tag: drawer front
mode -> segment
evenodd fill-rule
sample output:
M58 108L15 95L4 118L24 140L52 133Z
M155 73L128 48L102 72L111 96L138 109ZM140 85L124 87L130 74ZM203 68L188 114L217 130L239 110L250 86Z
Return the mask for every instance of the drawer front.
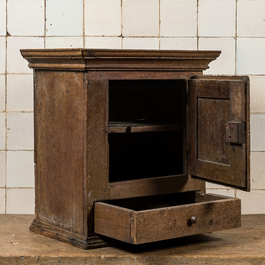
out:
M104 202L95 202L95 219L94 228L96 233L126 242L134 244L139 244L180 237L233 228L241 226L241 203L240 199L231 198L227 197L207 194L207 195L196 194L196 201L193 203L182 205L143 210L137 211Z

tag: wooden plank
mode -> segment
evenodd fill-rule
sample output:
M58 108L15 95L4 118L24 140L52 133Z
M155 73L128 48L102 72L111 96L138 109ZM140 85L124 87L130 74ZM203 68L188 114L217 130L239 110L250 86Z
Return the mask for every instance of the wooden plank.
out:
M109 184L110 190L110 199L117 199L135 197L148 196L164 194L168 194L178 192L198 190L204 190L205 182L200 180L190 178L187 174L181 174L183 175L170 176L164 177L150 178L134 180L115 182Z
M130 215L132 210L120 207L106 203L102 202L95 202L94 211L94 231L99 234L130 243L132 243L131 234L131 226L130 228L131 219Z
M106 132L109 133L131 133L148 132L152 132L171 131L177 131L182 130L182 125L180 124L153 124L137 122L109 122L107 129L106 127Z
M87 202L88 224L87 222L88 230L88 235L90 236L94 235L93 227L94 217L94 212L93 205L94 201L100 201L109 199L108 174L109 176L109 155L108 136L105 131L108 121L108 81L103 79L88 79L87 75L86 75L88 104L87 109L87 176L85 189L87 190Z
M74 233L85 235L84 226L87 217L83 215L84 201L84 188L83 184L85 176L85 136L86 132L85 115L86 97L84 97L83 82L83 73L77 72L67 72L35 71L35 107L34 111L35 119L35 152L36 202L36 218L44 222L58 227Z
M229 199L210 201L205 200L204 202L180 206L170 207L158 209L135 212L131 213L134 220L135 231L134 235L134 244L139 244L174 238L192 235L233 228L240 227L241 223L241 206L240 199ZM196 223L191 224L190 217L196 217Z
M245 99L246 95L245 91L246 89L247 81L244 76L242 79L236 78L229 81L221 79L217 80L209 79L194 79L189 82L188 138L189 162L189 173L195 177L242 189L243 190L249 190L249 181L247 177L249 168L248 164L249 158L249 149L247 149L249 138L245 140L248 142L242 145L226 143L226 123L232 121L242 122L248 124L249 116L246 111L248 99Z

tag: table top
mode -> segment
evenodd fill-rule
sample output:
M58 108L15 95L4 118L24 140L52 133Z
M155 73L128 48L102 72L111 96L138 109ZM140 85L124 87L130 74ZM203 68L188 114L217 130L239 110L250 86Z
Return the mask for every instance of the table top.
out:
M122 264L126 265L133 264L220 264L265 264L265 215L248 215L242 216L242 227L235 229L176 239L137 246L132 246L125 243L114 242L113 246L104 248L87 250L83 250L44 236L30 232L28 228L33 218L33 215L0 215L0 264L13 264L17 262L20 264L56 264L60 263L65 264Z

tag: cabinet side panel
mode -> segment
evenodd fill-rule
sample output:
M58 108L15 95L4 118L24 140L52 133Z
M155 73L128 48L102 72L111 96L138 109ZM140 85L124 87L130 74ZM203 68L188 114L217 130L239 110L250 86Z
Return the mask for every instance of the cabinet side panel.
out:
M36 71L35 76L35 159L36 167L35 171L36 177L36 218L44 222L75 233L83 235L84 219L83 215L84 203L84 194L83 190L85 154L85 132L86 120L85 116L86 102L85 92L83 86L83 73L78 72L48 71Z

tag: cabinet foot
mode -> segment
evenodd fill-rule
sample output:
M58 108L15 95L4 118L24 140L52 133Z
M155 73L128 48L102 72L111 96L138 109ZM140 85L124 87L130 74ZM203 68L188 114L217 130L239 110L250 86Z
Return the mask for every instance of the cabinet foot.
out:
M32 223L29 227L30 231L40 234L44 235L51 238L56 239L82 249L90 249L104 247L109 246L109 244L99 237L97 236L86 237L75 233L70 232L65 230L46 223L38 220L34 219Z

